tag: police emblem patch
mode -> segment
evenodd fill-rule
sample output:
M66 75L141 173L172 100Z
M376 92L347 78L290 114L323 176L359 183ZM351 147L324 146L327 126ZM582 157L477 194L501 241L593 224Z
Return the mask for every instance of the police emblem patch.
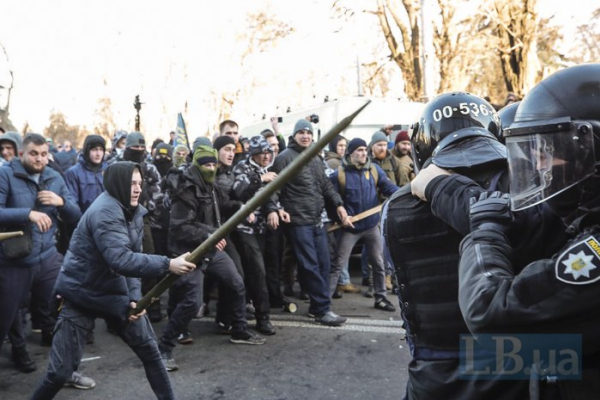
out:
M600 280L600 243L593 236L589 236L571 246L558 257L555 267L555 272L557 279L566 283L578 285L589 284Z

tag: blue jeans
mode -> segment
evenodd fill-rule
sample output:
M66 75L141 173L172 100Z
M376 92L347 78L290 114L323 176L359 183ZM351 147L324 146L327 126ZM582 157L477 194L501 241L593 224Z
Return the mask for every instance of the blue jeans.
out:
M72 303L65 301L56 324L47 372L43 380L37 387L31 398L33 400L53 399L66 382L78 368L83 352L87 332L93 329L94 315L81 308L76 307ZM120 337L136 354L142 362L149 382L154 393L158 399L175 399L169 378L158 349L157 341L147 316L144 316L135 322L124 323L119 321L110 321Z
M301 286L306 292L310 299L310 303L309 312L315 315L321 315L330 311L329 283L330 261L330 257L326 232L322 224L317 225L285 225L285 232L297 260L298 266L298 276Z

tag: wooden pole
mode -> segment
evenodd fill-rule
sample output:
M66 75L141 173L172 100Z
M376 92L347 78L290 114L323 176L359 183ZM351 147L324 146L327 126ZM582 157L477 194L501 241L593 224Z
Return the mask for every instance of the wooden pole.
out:
M368 210L362 212L354 216L350 216L349 218L350 222L354 223L355 222L363 219L369 216L376 214L380 212L382 208L381 204ZM334 231L343 227L343 225L338 223L335 223L329 227L327 231L330 232Z

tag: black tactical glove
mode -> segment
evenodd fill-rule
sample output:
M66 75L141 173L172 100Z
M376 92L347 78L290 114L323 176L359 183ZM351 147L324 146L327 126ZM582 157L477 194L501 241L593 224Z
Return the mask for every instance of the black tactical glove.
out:
M470 221L471 233L480 228L493 229L505 233L510 226L513 220L510 208L510 202L509 195L498 191L489 193L487 192L482 192L477 200L474 196L470 200Z

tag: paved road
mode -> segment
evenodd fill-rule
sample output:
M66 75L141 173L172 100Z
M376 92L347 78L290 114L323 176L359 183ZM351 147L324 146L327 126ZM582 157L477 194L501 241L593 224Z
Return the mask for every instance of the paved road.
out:
M370 398L379 400L400 399L406 385L406 368L409 358L398 313L389 313L373 309L373 301L358 294L345 294L343 299L334 300L332 310L349 318L348 324L340 328L329 328L316 325L306 315L308 304L300 301L298 313L292 314L274 309L272 318L278 333L263 346L234 345L228 342L228 336L217 334L211 317L193 320L190 328L195 338L194 344L176 347L174 355L181 369L170 374L178 399L286 400L323 399L361 400ZM106 333L104 322L99 320L96 329L96 343L86 347L82 371L97 380L97 387L89 391L63 389L57 399L154 399L141 364L131 350L117 337ZM0 357L0 398L4 400L25 399L45 371L48 349L38 346L39 335L31 333L29 349L38 365L38 371L30 374L22 374L13 369L9 359L10 345L4 345ZM154 324L156 332L160 333L164 323ZM390 296L396 306L398 300Z

